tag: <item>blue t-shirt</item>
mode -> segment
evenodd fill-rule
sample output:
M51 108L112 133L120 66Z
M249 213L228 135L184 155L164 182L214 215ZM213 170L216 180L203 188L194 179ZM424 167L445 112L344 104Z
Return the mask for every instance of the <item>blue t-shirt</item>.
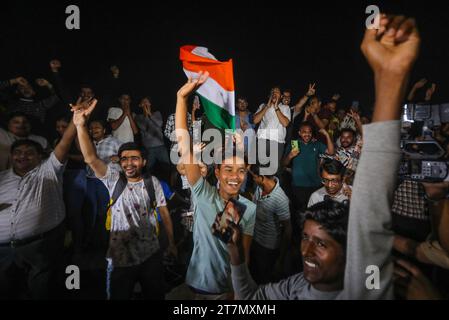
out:
M219 294L231 291L232 286L230 274L230 263L227 245L212 234L212 226L215 221L217 213L224 210L224 201L220 196L216 187L212 186L201 177L192 188L192 199L195 204L193 235L194 246L190 262L186 276L186 281L187 285L199 290L211 293ZM256 204L241 196L237 199L247 206L240 223L243 234L253 236L256 214Z
M306 144L301 140L299 140L300 154L292 159L292 185L295 187L314 187L321 186L321 180L319 172L319 156L325 153L327 148L324 144L318 141L313 141ZM287 146L286 154L290 153L291 149L291 145Z

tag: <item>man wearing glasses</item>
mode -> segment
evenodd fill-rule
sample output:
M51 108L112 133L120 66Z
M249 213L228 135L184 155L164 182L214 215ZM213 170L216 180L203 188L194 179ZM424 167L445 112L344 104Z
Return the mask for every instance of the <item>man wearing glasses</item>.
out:
M343 179L345 168L340 162L336 160L326 159L320 168L322 180L324 186L313 193L310 198L308 203L308 207L310 207L317 203L324 201L326 197L328 197L335 201L342 202L346 200L350 200L351 192L351 188L345 184L344 185Z

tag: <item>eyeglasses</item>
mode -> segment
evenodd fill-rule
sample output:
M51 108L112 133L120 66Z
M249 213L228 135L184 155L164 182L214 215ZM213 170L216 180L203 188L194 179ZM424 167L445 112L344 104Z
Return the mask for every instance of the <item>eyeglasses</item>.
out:
M337 185L342 183L343 182L339 179L328 179L324 178L320 181L322 181L322 183L326 185L326 184L330 184Z
M134 161L138 161L142 158L141 157L133 156L129 157L122 157L120 158L120 162L125 162L129 160Z

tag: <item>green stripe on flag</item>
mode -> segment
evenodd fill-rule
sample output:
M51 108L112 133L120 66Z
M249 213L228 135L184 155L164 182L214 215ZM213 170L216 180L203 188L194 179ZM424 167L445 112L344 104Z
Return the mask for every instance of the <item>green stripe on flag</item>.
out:
M201 101L201 105L203 106L205 113L210 122L216 127L220 129L230 129L235 130L235 116L230 115L227 110L217 105L209 100L203 96L197 93Z

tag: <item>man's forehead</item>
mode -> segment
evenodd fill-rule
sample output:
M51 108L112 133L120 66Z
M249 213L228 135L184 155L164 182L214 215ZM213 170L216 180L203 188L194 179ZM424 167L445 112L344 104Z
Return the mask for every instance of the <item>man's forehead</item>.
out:
M332 179L335 178L341 178L341 175L339 174L333 174L329 173L325 170L323 170L322 173L322 175Z
M18 151L32 151L37 152L36 148L34 146L30 145L22 145L15 147L13 151L13 152Z
M140 151L136 150L126 150L121 153L122 156L141 156L141 155Z
M245 159L243 159L239 157L234 157L230 158L227 158L223 161L222 166L227 167L231 167L237 169L246 167L244 160Z
M323 240L330 241L335 241L333 238L322 225L315 221L310 219L307 219L304 224L304 233L305 233L309 236Z

